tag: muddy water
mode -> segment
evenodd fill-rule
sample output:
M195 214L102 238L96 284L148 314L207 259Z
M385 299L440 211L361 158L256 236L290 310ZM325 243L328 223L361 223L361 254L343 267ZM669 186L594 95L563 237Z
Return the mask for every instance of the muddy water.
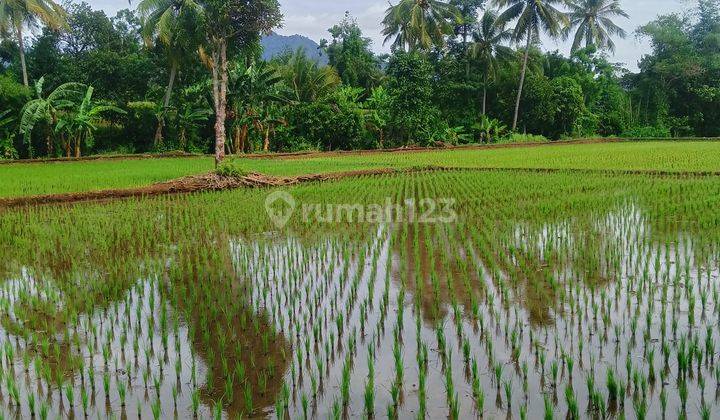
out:
M565 417L569 409L567 390L571 390L582 417L618 416L660 418L664 399L667 418L699 418L701 406L716 415L720 402L716 378L718 331L718 253L685 232L656 232L636 205L628 204L602 216L532 225L518 222L511 227L483 224L363 226L365 241L348 241L342 236L310 241L289 235L236 239L230 246L234 282L247 292L245 304L259 319L252 335L239 326L226 333L237 346L230 360L241 360L246 374L226 388L216 346L199 345L197 319L187 319L188 308L168 297L181 286L163 273L138 280L124 298L90 314L81 314L71 327L51 335L19 336L21 318L5 317L0 335L3 350L0 407L7 417L29 417L33 398L38 417L44 404L49 417L83 417L82 391L88 395L87 412L90 417L193 417L195 410L202 419L218 413L223 417L354 418L365 416L492 418L539 418L548 408L557 417ZM22 302L33 299L62 306L63 293L23 272L2 284L3 313L22 311ZM258 341L271 329L286 343L273 349ZM620 399L609 397L607 373L612 370L622 391ZM680 360L690 347L696 356L685 374L681 373ZM588 377L602 402L591 404ZM685 408L680 397L687 392ZM74 390L71 402L66 389Z

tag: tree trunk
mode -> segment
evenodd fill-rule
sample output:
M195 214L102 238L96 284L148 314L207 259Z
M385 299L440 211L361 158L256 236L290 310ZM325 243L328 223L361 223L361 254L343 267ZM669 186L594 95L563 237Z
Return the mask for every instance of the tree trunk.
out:
M248 136L248 132L249 128L247 124L243 125L239 133L239 153L245 153L246 149L247 149L246 145Z
M171 99L173 89L178 70L178 66L177 62L173 61L171 68L169 80L164 99L164 106L166 109L169 107Z
M270 131L269 124L268 126L265 130L264 143L263 151L266 152L270 151L269 150L270 142Z
M529 55L529 50L531 42L532 36L532 31L528 28L528 32L523 64L521 74L520 82L516 102L515 111L512 130L515 131L517 127L518 120L521 100L526 74Z
M483 90L482 109L482 115L485 116L486 114L487 94L487 82L488 80L487 73L485 73L484 78Z
M61 141L65 149L67 159L71 157L71 141L68 137L67 140L64 135L61 134Z
M22 32L22 22L18 22L16 30L17 30L18 44L19 48L20 60L22 70L23 78L23 82L26 87L29 87L29 81L26 63L24 47L24 42Z
M178 69L178 65L177 62L173 61L171 68L169 80L163 102L163 112L166 112L169 107L171 99L173 89ZM155 147L160 146L164 143L163 138L163 132L165 124L165 120L164 116L158 119L158 123L155 134L154 141Z
M187 145L187 140L186 127L185 129L184 127L180 129L179 138L179 143L181 150L185 150Z
M226 155L225 148L226 135L225 126L225 121L227 113L227 90L228 80L227 45L227 41L223 39L215 42L213 54L212 72L213 92L216 113L215 132L215 160L216 166L220 164Z
M81 140L79 135L75 140L75 156L76 158L80 158L81 156L81 151L80 144Z
M159 119L158 117L158 124L155 132L154 141L154 145L156 148L160 146L164 143L163 136L164 121L164 117L160 117Z

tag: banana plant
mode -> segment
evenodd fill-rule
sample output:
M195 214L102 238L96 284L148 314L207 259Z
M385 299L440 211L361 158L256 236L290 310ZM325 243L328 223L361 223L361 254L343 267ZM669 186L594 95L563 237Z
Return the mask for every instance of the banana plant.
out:
M266 114L272 105L284 101L278 94L278 84L282 81L282 77L274 67L264 63L255 63L246 67L242 64L238 64L230 73L230 85L229 102L231 110L233 133L230 145L232 153L241 153L247 150L249 146L247 140L250 129L254 129L266 138L269 132L263 121L269 118ZM267 137L265 142L267 146Z
M482 143L489 143L502 137L507 131L507 127L497 120L489 117L486 115L482 115L479 122L475 123L472 127L475 131L479 133L480 139Z
M93 101L94 88L88 87L82 102L76 107L61 115L59 120L55 128L56 133L66 136L66 151L69 158L73 146L76 159L81 156L81 148L83 144L87 147L92 147L94 140L94 133L97 129L98 124L105 120L103 116L109 113L124 114L127 112L115 106L109 105L99 104Z
M31 158L33 157L32 136L32 132L38 124L45 123L51 126L57 125L59 113L74 106L82 101L83 95L87 89L86 85L79 83L67 83L59 86L45 98L43 95L44 77L41 77L35 84L35 90L36 98L28 102L21 111L21 116L19 129L20 133L23 137L23 141L27 146ZM53 155L55 141L51 130L46 139L48 155Z
M209 119L213 114L212 110L206 106L202 107L194 104L187 104L182 107L178 114L179 140L179 145L181 149L185 150L188 144L188 138L192 136L194 131Z

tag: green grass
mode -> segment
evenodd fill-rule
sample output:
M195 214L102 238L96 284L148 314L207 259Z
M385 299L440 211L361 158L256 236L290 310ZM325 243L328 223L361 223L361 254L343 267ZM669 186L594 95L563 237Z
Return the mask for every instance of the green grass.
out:
M69 162L14 164L0 165L0 197L8 197L89 191L107 189L126 188L160 182L188 175L210 171L214 166L212 158L201 157L199 158L169 158L147 159L110 160Z
M422 152L330 155L273 159L257 159L235 158L233 164L245 171L252 171L278 176L294 176L312 173L325 173L373 168L403 168L431 165L462 168L537 168L619 170L706 171L720 171L720 141L649 141L645 142L609 143L468 150L445 150ZM197 158L120 160L60 163L0 165L0 197L8 197L97 190L112 188L126 188L145 185L212 170L214 161L206 156Z
M658 141L644 142L608 143L529 147L468 150L455 150L403 153L388 153L357 155L334 155L323 157L285 159L281 161L248 159L237 159L236 164L241 165L244 169L274 175L293 176L308 173L318 173L353 170L366 168L405 167L432 165L465 168L483 167L492 168L532 168L632 170L693 171L720 171L720 142L710 141L695 141L679 142Z

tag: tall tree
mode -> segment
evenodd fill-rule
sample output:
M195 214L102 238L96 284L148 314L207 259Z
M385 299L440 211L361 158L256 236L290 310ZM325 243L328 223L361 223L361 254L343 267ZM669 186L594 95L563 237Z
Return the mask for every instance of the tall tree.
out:
M372 51L371 46L372 42L369 38L363 37L362 31L355 20L347 13L342 21L328 30L332 37L332 41L321 40L321 45L325 50L328 56L330 66L335 68L344 83L351 86L359 86L365 88L368 92L377 85L381 77L379 62Z
M168 83L163 101L163 106L166 113L171 101L173 88L182 58L197 48L197 37L194 33L194 26L197 22L198 14L201 10L196 0L142 0L137 7L143 22L143 36L148 44L153 44L156 40L164 44L167 49L170 66L170 71ZM155 144L162 144L163 130L165 123L165 118L159 118L155 138Z
M12 33L16 36L18 45L24 85L29 88L29 81L25 57L25 47L23 37L23 30L26 26L31 28L41 23L54 28L61 28L65 23L65 13L62 7L52 0L0 0L0 29L4 33Z
M615 52L615 44L612 39L613 36L626 37L626 32L612 21L614 17L630 17L620 6L620 0L570 0L567 5L569 9L568 16L570 23L564 30L564 36L569 37L571 31L576 28L572 48L573 53L583 47L583 40L586 47L594 46L599 49L605 49Z
M489 10L484 13L479 24L472 33L472 41L469 47L469 51L470 55L473 59L478 61L483 71L483 86L482 115L486 115L487 95L487 87L489 78L494 76L498 68L499 63L505 61L510 60L513 56L513 50L503 44L511 40L513 35L512 30L508 29L502 22L498 22L498 15L494 12Z
M530 48L533 42L539 42L541 32L545 32L552 37L556 37L560 35L563 27L567 26L569 21L566 15L554 6L567 3L563 0L496 0L497 5L506 9L498 18L499 24L506 24L512 21L516 22L512 37L518 42L526 42L516 102L512 130L516 130L517 126L523 89L526 75Z
M482 7L486 0L450 0L449 2L457 11L457 20L455 26L455 34L462 39L463 53L467 50L468 43L470 40L473 30L478 23L478 10Z
M278 0L197 0L201 10L201 17L200 22L204 34L203 38L202 55L212 74L212 91L216 118L215 127L215 160L218 165L225 157L226 128L228 81L229 77L228 54L234 49L241 49L248 48L257 41L261 33L268 32L280 24L282 19Z
M433 47L443 47L445 43L445 36L453 33L454 25L458 20L457 11L449 3L439 0L402 0L396 5L392 5L387 9L383 24L384 28L382 33L385 37L385 43L394 38L392 45L393 49L429 50Z

